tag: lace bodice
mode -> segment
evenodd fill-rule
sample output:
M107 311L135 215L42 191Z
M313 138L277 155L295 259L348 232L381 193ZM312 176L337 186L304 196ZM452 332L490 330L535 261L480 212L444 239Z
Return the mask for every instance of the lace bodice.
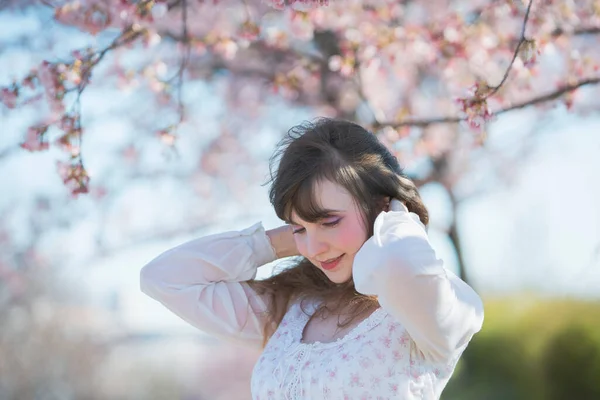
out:
M309 306L306 314L298 304L293 304L256 364L252 376L252 395L254 400L345 399L436 399L448 380L457 360L444 363L428 362L418 350L405 329L380 307L344 336L332 342L302 343L302 332L316 306Z

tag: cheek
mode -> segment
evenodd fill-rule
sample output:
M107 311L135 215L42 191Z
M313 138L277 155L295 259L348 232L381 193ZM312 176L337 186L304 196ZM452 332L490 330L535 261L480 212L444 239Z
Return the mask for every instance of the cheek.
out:
M366 234L362 226L358 225L354 225L344 228L340 229L337 236L337 242L338 246L350 250L354 249L358 250L366 240Z
M303 240L297 235L293 235L294 239L297 250L302 254L306 253L305 252L305 244Z

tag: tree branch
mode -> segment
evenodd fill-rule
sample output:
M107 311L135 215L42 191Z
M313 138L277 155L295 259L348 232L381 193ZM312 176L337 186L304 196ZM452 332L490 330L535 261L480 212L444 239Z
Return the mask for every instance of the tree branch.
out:
M492 113L498 115L529 106L538 104L554 100L583 86L596 84L600 83L600 78L589 78L560 88L553 92L543 95L506 107ZM449 124L458 123L466 120L466 118L454 117L437 117L439 118L423 119L408 119L404 121L394 122L383 122L374 124L374 129L380 129L387 126L396 128L405 126L424 127L437 124Z
M182 0L182 35L185 40L183 52L181 59L181 64L178 73L178 85L177 92L179 120L178 123L182 123L185 117L185 108L183 102L183 82L184 78L183 75L187 66L190 55L190 45L188 37L188 26L187 15L188 7L187 0Z
M360 71L361 65L358 59L358 55L356 49L354 52L354 57L355 61L354 65L355 71L355 84L357 89L357 93L359 97L364 103L365 105L371 113L373 120L377 123L378 119L376 111L371 104L364 92L363 83Z
M564 86L560 88L554 92L541 96L537 97L521 103L516 104L512 106L498 110L494 114L498 115L518 109L520 109L528 106L542 103L557 99L563 95L574 91L583 86L589 85L596 84L600 83L600 78L590 78L568 85Z
M530 41L525 36L527 24L533 2L533 0L530 0L527 8L522 26L520 38L516 48L514 52L513 57L502 79L499 84L493 87L490 87L491 91L485 95L485 98L488 98L492 96L500 89L507 79L509 74L516 59L519 53L520 48L525 42Z
M600 34L600 27L587 27L583 28L576 28L572 30L566 30L562 28L556 28L551 34L552 36L571 35L575 36L586 35L591 35Z
M590 84L596 84L600 81L597 79L587 79L571 85L565 86L554 92L502 109L498 110L495 114L499 115L510 111L553 100L564 94L575 90L582 86ZM499 84L493 87L488 87L489 92L483 97L486 99L492 96L503 86L507 79L523 44L530 40L526 38L526 29L530 14L533 0L529 0L522 26L519 41L515 50L511 61L504 74L502 79ZM411 120L395 123L378 122L374 112L375 111L370 108L373 113L374 124L374 128L377 129L387 126L397 127L408 126L424 127L435 124L456 123L466 120L466 118L452 117L444 117L429 119L415 120ZM570 31L559 28L552 32L553 37L565 34L577 35L600 34L600 27L587 27L585 28L580 28ZM360 65L357 58L355 62L357 92L360 98L369 106L369 102L364 93L359 73ZM481 15L483 9L477 11L477 15Z

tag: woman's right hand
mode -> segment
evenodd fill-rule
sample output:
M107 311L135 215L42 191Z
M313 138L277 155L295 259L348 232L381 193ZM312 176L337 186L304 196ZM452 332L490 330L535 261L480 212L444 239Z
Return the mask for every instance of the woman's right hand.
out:
M265 231L270 241L272 247L275 251L277 258L281 258L299 255L296 245L291 226L289 225L284 225L277 228Z

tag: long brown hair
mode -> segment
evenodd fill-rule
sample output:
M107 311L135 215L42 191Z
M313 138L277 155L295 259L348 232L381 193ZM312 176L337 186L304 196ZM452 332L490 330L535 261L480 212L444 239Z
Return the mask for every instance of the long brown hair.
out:
M314 193L315 184L322 180L328 180L341 186L350 193L362 215L369 237L373 236L373 224L378 214L385 208L385 198L395 198L404 202L410 211L416 213L424 224L428 225L428 213L413 182L404 176L397 159L374 135L359 125L348 121L322 118L312 122L307 122L293 127L278 145L270 164L270 200L279 219L290 222L292 210L305 221L314 222L324 217L325 213ZM337 326L343 327L349 324L358 316L378 306L377 298L357 293L352 279L342 284L332 283L322 271L302 256L294 260L282 270L265 280L253 280L249 283L259 295L266 295L269 299L268 319L271 323L266 325L264 335L265 343L282 320L291 302L299 300L316 300L321 304L315 313L340 315L342 309L346 309L348 317Z

